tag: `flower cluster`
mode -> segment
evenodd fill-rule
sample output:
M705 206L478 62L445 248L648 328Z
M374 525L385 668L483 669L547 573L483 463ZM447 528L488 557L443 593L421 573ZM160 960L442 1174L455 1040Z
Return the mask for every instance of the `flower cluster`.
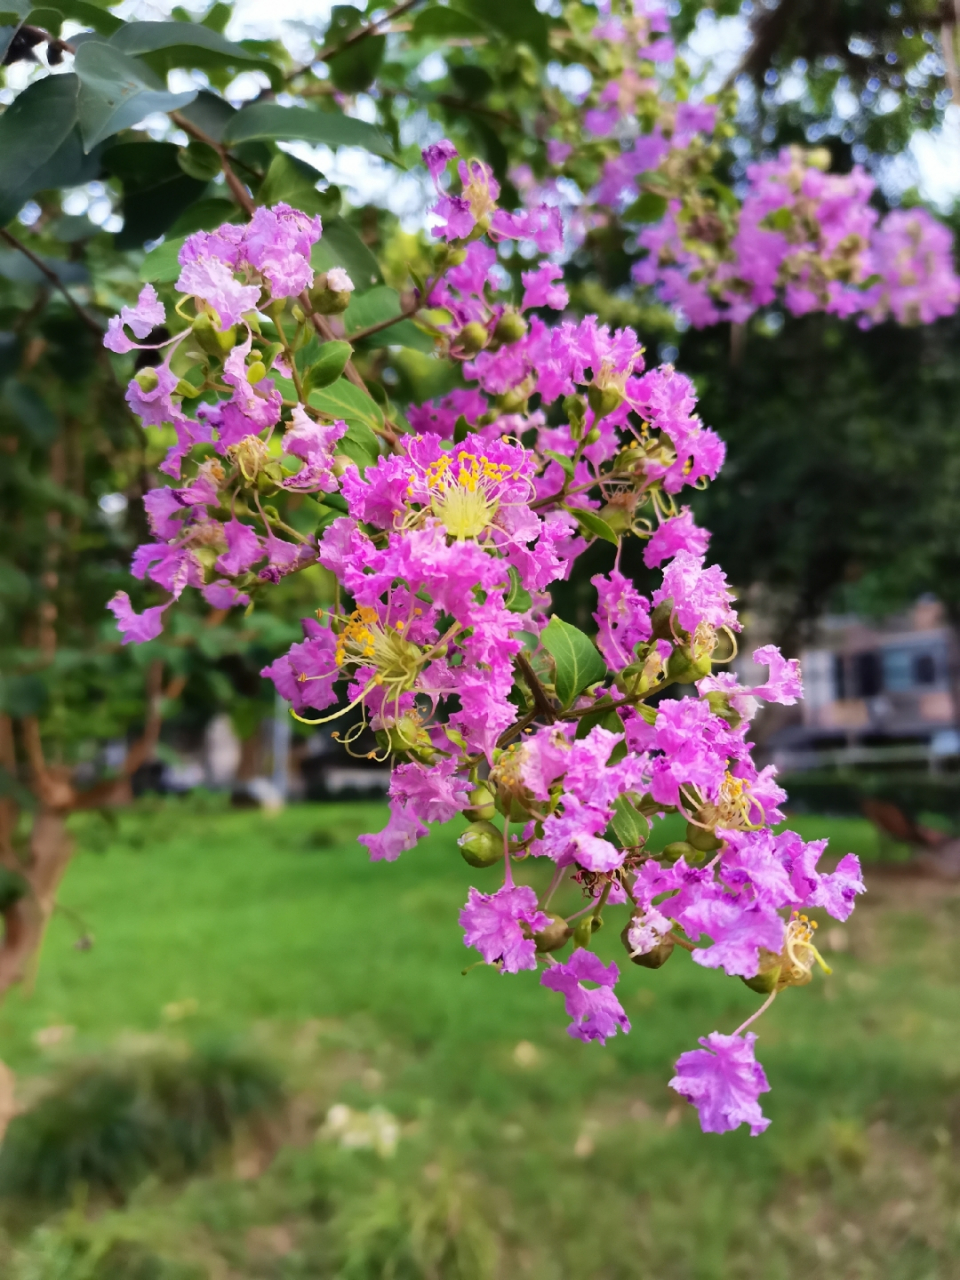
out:
M132 571L169 595L137 615L124 592L110 602L126 641L156 637L169 604L190 587L218 608L253 604L284 576L318 562L339 583L336 602L303 621L303 638L262 672L307 724L344 720L348 747L368 727L391 766L389 819L383 830L360 837L374 860L394 861L439 822L466 821L456 843L465 861L502 881L470 892L460 916L466 943L503 974L540 969L542 986L563 997L573 1037L601 1041L631 1028L615 992L620 969L595 955L592 937L606 912L623 911L626 958L658 969L679 946L700 966L722 970L768 996L808 982L818 961L812 910L846 919L863 887L853 855L823 871L823 846L774 829L784 796L770 767L758 771L751 758L750 718L760 701L792 703L802 694L798 664L768 645L753 654L770 672L764 684L745 688L731 670L740 629L733 590L708 555L709 537L677 495L717 477L725 447L698 416L692 383L668 364L647 369L638 335L587 319L548 324L538 312L566 306L559 268L545 258L563 244L555 209L504 212L492 174L479 162L459 163L457 192L444 184L456 151L444 141L424 153L436 186L436 272L424 294L440 353L456 361L464 384L442 399L401 413L366 396L334 317L350 301L349 279L339 268L316 280L309 261L321 224L284 206L258 210L250 225L194 235L183 245L177 304L170 314L149 285L112 325L106 342L116 353L146 347L157 355L130 383L128 400L143 422L170 438L163 469L176 483L155 488L144 499L154 540L136 551ZM714 1032L678 1061L673 1087L697 1106L705 1130L766 1127L756 1096L769 1086L754 1058L754 1036ZM609 545L609 570L596 576L595 638L551 614L550 586L568 577L578 556L597 540ZM493 245L508 237L525 241L532 260L519 304L500 290ZM621 568L621 547L634 536L660 584L645 596ZM585 905L567 917L550 910L557 892L574 888ZM662 819L679 814L686 836L664 844ZM309 530L298 517L306 494L322 518ZM175 336L151 344L153 330L180 322Z

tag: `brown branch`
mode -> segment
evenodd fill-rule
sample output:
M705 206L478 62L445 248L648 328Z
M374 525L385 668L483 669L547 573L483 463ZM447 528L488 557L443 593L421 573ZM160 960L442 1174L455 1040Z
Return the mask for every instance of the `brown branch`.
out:
M421 0L405 0L389 11L379 19L354 33L336 45L321 49L313 60L328 62L345 50L372 35L377 33L379 28L413 8Z
M227 147L215 140L177 111L171 113L171 119L185 132L196 140L212 148L218 155L226 181L237 202L247 215L252 217L255 209L255 204L251 195L233 170Z
M88 312L71 294L57 273L7 229L0 229L0 238L28 259L41 273L65 298L81 320L102 340L104 330L93 315Z
M540 681L525 655L521 652L516 655L515 660L516 664L531 690L537 714L544 716L550 724L556 721L557 715L556 709L552 706Z

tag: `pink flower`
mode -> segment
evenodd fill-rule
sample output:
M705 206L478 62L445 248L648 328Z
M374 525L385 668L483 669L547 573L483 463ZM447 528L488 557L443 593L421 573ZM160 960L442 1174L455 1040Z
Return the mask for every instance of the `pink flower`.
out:
M217 258L198 258L183 265L176 286L179 291L199 298L206 303L217 313L221 331L239 323L244 313L256 309L260 301L261 289L259 285L242 285L234 276L232 268Z
M692 635L701 622L717 629L726 626L737 631L742 628L731 605L734 595L728 587L725 575L719 566L703 567L703 557L681 549L664 572L662 586L655 591L652 598L654 606L671 599L673 603L673 613L682 628Z
M763 948L778 953L783 945L784 929L783 920L772 909L756 903L725 895L718 897L705 897L685 910L676 917L691 938L698 939L703 932L715 940L709 947L697 949L691 954L695 962L705 967L722 968L728 974L747 978L755 976L759 970L759 950Z
M803 694L799 660L793 659L784 659L778 647L773 645L766 645L754 651L753 662L768 666L769 670L768 680L763 685L755 687L750 690L753 696L785 705L794 705Z
M682 1054L675 1065L677 1073L668 1085L697 1107L703 1133L723 1133L737 1128L742 1123L749 1124L751 1136L757 1136L769 1126L770 1121L764 1116L757 1100L760 1093L770 1091L766 1075L755 1059L754 1047L757 1037L749 1032L741 1036L729 1036L714 1032L698 1041L704 1048Z
M453 758L438 760L429 766L423 766L415 762L396 765L391 774L390 795L423 822L447 822L467 806L470 784L464 776L458 773L458 762Z
M699 557L704 557L711 537L710 532L696 526L690 508L685 506L678 516L663 522L648 541L643 554L644 563L649 568L655 568L682 550Z
M464 945L477 947L487 964L502 962L502 973L515 973L522 969L536 969L535 943L530 934L546 929L550 918L538 909L536 894L529 886L504 886L491 896L470 888L467 902L458 919L465 932ZM529 932L524 932L520 925L526 925Z
M287 654L283 655L261 671L261 676L272 680L278 693L293 705L294 710L300 715L308 709L323 710L336 701L333 685L341 676L335 661L336 641L331 630L313 619L305 618L301 622L305 637L304 641L293 644Z
M134 307L124 306L121 310L119 317L115 316L109 320L107 333L104 339L104 346L116 353L122 354L134 349L137 344L129 340L123 331L123 326L128 326L141 341L148 337L152 330L165 322L165 308L159 301L153 285L147 283L141 291L137 303Z
M534 270L521 273L521 279L525 289L521 306L522 310L539 307L548 307L558 311L567 306L569 299L566 288L561 284L552 283L563 279L563 269L559 265L545 263Z
M357 840L366 845L370 854L371 861L395 861L401 853L413 848L420 838L427 833L427 828L414 814L395 802L391 802L388 824L380 833L360 835Z
M260 537L251 528L238 520L232 519L223 526L228 550L217 559L215 566L218 572L233 576L245 572L258 560L262 558L264 554Z
M430 145L422 150L421 155L435 185L439 188L440 178L444 173L450 160L458 156L457 148L448 139L443 139L438 142Z
M608 577L597 575L590 580L598 592L598 611L593 615L599 629L597 644L608 666L617 671L635 661L635 646L650 639L651 630L649 601L641 595L627 578L617 570L612 570Z
M616 963L605 967L595 953L578 947L566 963L555 963L541 976L541 985L564 995L566 1012L573 1019L567 1033L586 1042L598 1039L602 1044L619 1030L626 1034L630 1029L630 1022L612 990L620 976ZM594 988L587 988L583 982L599 984Z
M147 642L155 638L161 633L163 625L163 615L171 602L158 606L148 608L141 614L136 613L126 592L118 591L108 602L106 607L115 615L123 644Z

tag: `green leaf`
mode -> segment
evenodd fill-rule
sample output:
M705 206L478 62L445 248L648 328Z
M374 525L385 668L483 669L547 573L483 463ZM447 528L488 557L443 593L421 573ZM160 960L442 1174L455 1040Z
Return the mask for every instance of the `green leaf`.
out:
M763 220L765 225L774 230L783 232L788 230L792 227L794 219L792 210L788 207L784 207L774 211Z
M308 367L304 381L304 390L307 395L312 391L322 389L330 385L340 378L353 350L349 342L331 341L318 346L316 358Z
M227 222L242 220L244 215L237 205L231 201L219 198L207 198L196 201L186 208L169 228L169 236L181 238L198 230L212 231Z
M200 90L194 102L181 109L182 115L215 142L220 142L228 123L237 113L236 109L219 96L206 90Z
M33 387L12 379L6 382L3 389L3 404L19 422L24 431L31 440L42 447L47 447L53 443L59 433L60 428L58 419L40 395Z
M513 612L524 613L532 607L532 598L529 592L523 587L517 570L511 565L508 569L510 581L510 587L504 602L507 609Z
M353 333L394 317L400 318L401 312L400 295L393 289L386 286L379 286L364 292L358 292L353 295L350 304L343 315L343 323L348 337Z
M572 459L553 450L547 449L543 451L545 455L560 465L566 474L571 478L574 476L575 470Z
M331 419L341 419L352 425L364 426L370 431L383 429L384 416L376 402L353 384L341 377L326 388L315 390L309 395L309 404Z
M229 144L258 139L270 141L303 141L335 147L356 146L387 159L395 159L390 142L377 126L348 116L338 111L322 111L304 107L283 107L273 103L254 103L239 110L225 128L222 141Z
M515 43L524 42L544 62L549 56L549 24L545 15L539 12L532 0L457 0L456 8L467 13L488 27L492 27Z
M607 673L606 664L590 638L577 628L554 616L542 633L541 638L544 645L556 662L556 691L564 707L568 707L585 688L603 679Z
M660 222L667 210L668 200L663 196L651 191L644 191L629 207L624 214L624 220L630 222L651 223Z
M43 680L37 675L7 675L0 678L0 709L14 718L20 718L39 715L45 710L49 699L48 690Z
M208 68L224 67L260 70L266 74L274 91L283 86L283 72L267 60L256 56L205 25L174 21L127 22L110 40L111 46L129 55L142 55L144 61L160 76L175 67Z
M316 272L325 272L336 266L340 266L347 270L357 289L362 290L369 286L382 283L382 277L378 261L349 224L339 216L324 221L322 238L312 246L311 264Z
M144 64L108 44L88 39L77 49L74 65L80 84L77 100L79 121L85 149L88 153L97 143L137 123L154 111L170 112L188 104L198 95L196 89L179 94L169 93L155 74Z
M619 546L619 538L607 522L594 512L584 509L565 507L567 511L574 516L580 526L593 536L598 537L611 543L615 546Z
M617 713L608 706L588 713L578 719L575 739L581 739L587 736L593 728L599 726L613 733L623 734L624 726Z
M646 817L637 810L624 793L616 797L611 824L623 848L632 848L642 845L646 840L650 832L650 825Z
M178 255L187 237L183 236L176 239L167 240L146 255L140 267L140 280L152 283L168 283L177 279L180 273L180 266L178 262Z
M331 187L325 192L318 191L316 185L324 176L310 164L284 152L279 152L274 157L257 194L257 202L268 207L280 202L285 202L301 211L311 215L319 214L325 219L335 216L339 210L341 199L339 188Z
M87 0L56 0L54 8L60 12L64 18L79 22L100 34L111 36L125 26L124 22L104 8Z
M6 224L35 191L42 189L37 183L43 176L44 168L66 141L77 120L78 79L73 74L46 77L30 84L0 116L0 224Z
M386 36L376 34L364 38L329 60L330 77L335 87L343 93L354 94L365 91L373 82L382 64L386 47Z
M410 38L414 41L430 39L446 40L456 38L465 38L486 34L486 27L470 15L450 8L430 7L418 13L413 23Z

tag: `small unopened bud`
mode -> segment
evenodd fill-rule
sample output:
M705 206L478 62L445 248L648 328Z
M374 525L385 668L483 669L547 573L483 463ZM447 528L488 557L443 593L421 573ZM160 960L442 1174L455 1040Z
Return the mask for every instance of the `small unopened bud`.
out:
M197 397L201 394L202 388L194 385L185 379L180 379L174 391L182 397L190 399Z
M515 310L507 309L500 318L494 330L494 336L497 341L506 344L511 344L518 341L526 335L528 327L522 316Z
M594 426L586 435L584 438L585 444L589 445L597 442L600 438L600 431L598 427Z
M310 302L315 313L326 315L342 313L349 306L354 285L346 271L341 268L333 268L324 275L319 275L309 293Z
M137 372L134 379L145 394L148 394L156 389L159 384L159 378L154 368L150 367L145 367Z
M616 534L624 534L632 528L633 520L633 513L622 503L607 503L598 514ZM586 441L590 442L589 435Z
M266 368L264 363L258 359L249 365L247 372L247 381L252 385L254 385L262 380L266 375Z
M199 346L205 353L219 357L230 351L234 346L236 341L236 327L232 326L222 332L207 312L203 312L194 319L192 326L192 331Z
M472 866L480 868L495 865L503 856L503 833L489 821L477 821L471 823L457 840L463 859Z
M476 321L468 324L461 330L457 340L457 345L466 354L476 354L487 346L489 337L486 327L481 323Z
M554 913L547 913L551 922L543 931L534 934L537 952L546 953L561 948L570 938L573 932L563 917Z
M339 479L351 468L358 469L358 464L351 458L347 455L341 453L334 455L331 469L335 477Z
M674 863L683 858L688 865L696 865L704 860L704 854L687 841L675 841L666 845L661 855L664 861Z
M589 947L593 933L602 927L602 918L589 914L579 920L573 932L574 947Z
M751 989L761 994L769 994L778 987L782 969L782 959L780 955L765 948L761 948L759 953L760 961L760 967L758 973L752 977L740 979Z
M600 388L592 384L587 390L587 398L597 421L615 411L623 403L624 397L621 391L614 387Z
M495 794L486 782L482 782L469 793L469 807L464 810L464 815L472 821L491 820L494 816L496 811Z
M722 841L716 837L713 831L689 822L688 821L686 833L686 841L696 849L705 852L712 852L720 848Z

